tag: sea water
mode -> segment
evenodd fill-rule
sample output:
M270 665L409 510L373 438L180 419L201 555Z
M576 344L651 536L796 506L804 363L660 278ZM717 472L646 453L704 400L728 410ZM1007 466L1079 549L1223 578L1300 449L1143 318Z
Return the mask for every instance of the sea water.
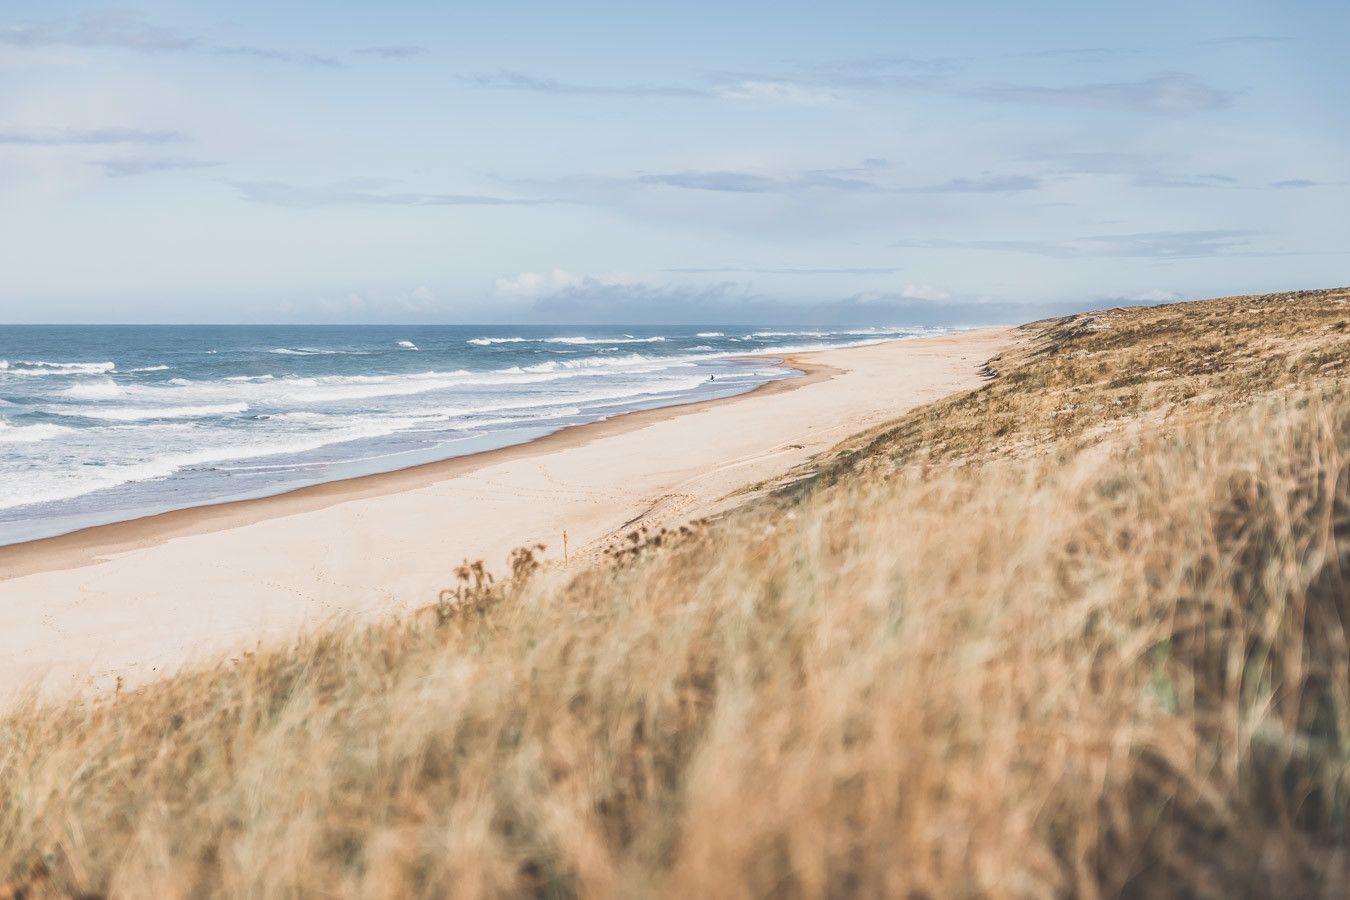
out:
M796 373L773 363L775 355L929 334L926 328L827 330L715 327L325 326L0 326L0 545L185 507L272 494L307 485L414 465L532 440L559 429L641 409L733 395Z

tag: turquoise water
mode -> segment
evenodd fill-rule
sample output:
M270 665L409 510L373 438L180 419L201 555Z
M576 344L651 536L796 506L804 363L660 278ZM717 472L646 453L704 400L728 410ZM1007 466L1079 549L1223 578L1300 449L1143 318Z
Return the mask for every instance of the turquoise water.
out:
M0 545L178 508L275 493L310 484L432 461L535 439L552 431L631 410L732 395L793 373L766 360L743 358L933 333L932 329L896 328L831 331L729 328L553 328L509 326L0 326Z

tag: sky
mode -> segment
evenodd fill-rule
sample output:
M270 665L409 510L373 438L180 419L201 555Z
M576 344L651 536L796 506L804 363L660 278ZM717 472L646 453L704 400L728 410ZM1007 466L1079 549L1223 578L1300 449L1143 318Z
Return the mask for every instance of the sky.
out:
M61 0L0 2L0 322L223 322L895 324L1006 321L1108 305L1346 285L1350 276L1350 83L1343 70L1350 5L1343 2L1224 2L676 3L156 2L114 7Z

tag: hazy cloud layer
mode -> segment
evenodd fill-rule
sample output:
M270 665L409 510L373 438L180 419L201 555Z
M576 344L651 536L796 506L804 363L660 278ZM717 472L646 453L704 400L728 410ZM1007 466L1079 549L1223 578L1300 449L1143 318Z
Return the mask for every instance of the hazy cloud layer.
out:
M963 90L953 83L963 64L955 59L881 56L805 67L784 73L733 73L710 79L704 84L603 84L572 82L510 70L466 76L461 80L476 86L548 94L629 97L683 97L819 104L838 99L844 92L858 90L916 90L1016 104L1074 108L1088 108L1162 116L1185 116L1230 105L1238 93L1213 86L1194 74L1167 71L1142 80L1048 86L1010 84ZM1106 47L1043 51L1022 56L1098 57L1139 51Z
M914 192L935 193L1001 193L1037 190L1043 186L1042 179L1033 176L1017 175L989 176L989 175L971 177L957 177L941 183L925 187L907 189Z
M24 131L0 129L0 145L33 146L51 147L58 146L128 144L164 144L184 142L187 138L183 133L171 130L143 129L120 127L49 131Z
M335 68L343 66L339 59L329 55L297 53L253 45L217 45L198 38L153 25L134 13L118 11L106 11L83 15L72 22L0 25L0 44L21 47L67 46L97 48L112 48L145 53L182 52L197 52L225 56L237 56L269 61ZM407 48L381 48L386 50Z
M957 66L953 60L919 58L897 55L885 55L800 67L791 71L774 73L725 73L709 78L702 84L599 84L572 82L510 70L464 76L463 81L480 87L524 91L547 94L628 97L674 97L779 102L810 105L828 102L838 98L840 92L849 89L932 88Z
M759 274L782 275L878 275L893 274L902 270L897 267L830 267L808 268L784 267L679 267L663 269L664 272L691 274Z
M1183 116L1216 109L1230 105L1236 92L1215 88L1196 76L1183 73L1164 73L1142 81L1096 83L1056 87L1015 85L988 87L975 92L973 96L991 101L1081 109L1099 109L1168 116Z
M772 176L738 171L691 171L642 175L635 180L641 184L667 186L695 190L741 193L781 193L815 189L876 191L883 189L873 182L842 173L850 170L810 170L787 176Z
M871 292L820 302L798 303L754 293L748 284L731 281L699 286L612 283L584 277L577 282L537 298L517 314L524 320L569 324L602 322L630 325L673 325L696 324L739 326L777 325L810 327L900 325L1005 324L1078 311L1080 304L1054 303L1013 303L954 298L946 290L926 285L906 285L893 292Z
M1045 166L1047 174L1060 175L1118 175L1137 188L1239 188L1243 183L1231 175L1209 171L1205 173L1187 173L1180 171L1189 162L1184 157L1162 158L1140 152L1124 152L1116 150L1056 152L1029 157L1029 162Z
M129 177L163 172L202 169L218 166L219 163L203 160L176 158L126 158L100 160L93 162L109 177Z
M1216 173L1204 173L1193 175L1170 175L1159 173L1140 173L1133 178L1133 185L1141 187L1206 189L1215 188L1232 188L1240 186L1239 180L1233 177Z
M716 95L712 90L686 87L653 85L604 85L571 83L537 77L514 71L503 71L495 74L480 74L466 77L467 82L481 87L549 94L572 95L648 97L707 97Z
M886 183L896 177L884 159L868 158L861 165L774 172L734 170L694 170L642 173L630 176L573 175L523 182L539 188L561 192L576 202L609 205L643 189L674 189L725 195L766 195L803 198L825 194L854 195L861 199L869 197L882 204L895 203L905 194L966 194L987 195L1032 192L1045 187L1045 178L1036 175L984 173L958 176L928 185L899 185Z
M709 95L733 100L778 101L810 105L834 101L848 91L917 89L937 89L959 66L951 59L925 58L897 55L881 55L799 67L786 72L726 74L715 80Z
M1336 181L1332 182L1298 178L1271 182L1268 187L1278 190L1301 189L1342 185L1346 182Z
M312 54L299 54L267 48L244 45L238 46L222 46L213 49L216 54L224 56L239 56L274 62L290 63L329 68L340 68L344 66L341 60L331 56Z
M309 208L340 205L401 206L535 205L545 201L508 198L477 194L423 193L392 191L379 187L379 183L366 180L353 180L329 185L303 186L276 181L236 181L232 183L244 200L256 203L296 208Z
M1207 230L1203 231L1168 231L1113 235L1100 235L1056 241L1046 240L915 240L897 242L892 246L921 249L995 250L1065 259L1099 257L1181 259L1244 254L1254 232L1241 230Z
M389 45L385 46L375 46L356 49L354 52L361 55L374 56L387 59L402 59L422 55L429 52L426 47L415 45Z
M800 76L804 81L836 87L885 88L929 86L935 85L959 69L959 63L952 58L920 57L897 54L886 54L827 63L803 68Z
M26 24L0 25L0 44L29 47L56 46L112 47L144 52L155 52L185 50L198 46L196 39L153 26L136 16L128 13L105 12L83 16L72 24Z

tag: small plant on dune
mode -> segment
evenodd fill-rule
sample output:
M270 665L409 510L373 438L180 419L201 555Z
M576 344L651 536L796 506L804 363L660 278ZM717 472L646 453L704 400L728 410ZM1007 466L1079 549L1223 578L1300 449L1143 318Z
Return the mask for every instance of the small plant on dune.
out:
M628 533L622 542L604 547L603 554L614 565L620 567L633 565L649 554L659 551L662 547L669 548L700 537L708 532L707 522L693 522L672 528L662 527L653 534L645 524Z
M510 580L506 586L496 580L482 559L472 562L466 560L453 570L456 582L455 586L441 591L436 602L431 608L439 625L444 625L452 620L473 617L481 618L506 597L508 584L511 591L517 593L523 590L543 565L539 557L546 549L545 545L538 543L516 548L509 554L508 565Z
M433 608L439 625L444 624L454 618L470 614L483 615L494 601L494 577L487 569L484 560L466 561L454 569L455 586L441 591Z
M508 566L513 584L523 588L540 568L542 564L539 556L547 550L546 546L540 542L529 546L517 547L511 552L508 559Z

